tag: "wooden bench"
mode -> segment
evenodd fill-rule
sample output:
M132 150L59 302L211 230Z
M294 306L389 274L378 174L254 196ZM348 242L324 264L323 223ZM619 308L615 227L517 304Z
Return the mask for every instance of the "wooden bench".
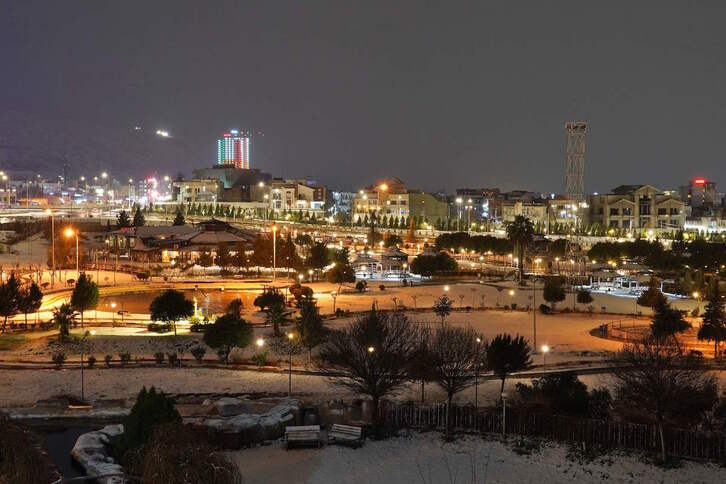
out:
M355 447L359 447L363 443L362 428L354 426L338 424L334 424L328 434L328 438L329 442L339 444L347 445Z
M320 425L310 425L308 426L288 426L285 430L285 435L286 445L288 449L295 446L314 446L319 448L321 446L320 431Z

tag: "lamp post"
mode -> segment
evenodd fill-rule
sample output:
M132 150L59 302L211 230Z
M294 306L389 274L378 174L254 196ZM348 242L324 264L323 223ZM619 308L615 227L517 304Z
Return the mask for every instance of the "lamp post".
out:
M51 288L54 288L55 272L55 242L54 219L54 214L51 209L47 209L46 212L51 218L51 234L52 256L51 279Z
M508 396L506 392L502 392L501 395L502 403L503 407L502 422L502 437L504 438L506 434L506 400Z
M289 377L288 382L288 397L291 397L291 379L292 371L291 360L292 356L293 348L292 342L294 338L294 333L290 332L287 335L289 342L289 369L288 373Z
M84 335L81 341L81 397L81 401L84 402L85 400L85 393L84 370L84 355L85 343L89 336L96 334L94 329L90 331L85 331Z
M457 206L457 231L460 231L461 211L462 198L459 197L455 199Z
M475 386L474 403L475 409L478 409L478 380L480 363L478 359L477 360L475 364ZM482 343L480 342L482 341L480 337L476 337L476 341L478 345ZM477 415L478 417L478 412Z
M532 292L533 326L533 340L534 344L533 347L536 351L537 346L536 341L536 313L537 309L536 304L536 277L533 277L532 284Z
M276 235L277 229L276 225L272 225L273 239L273 275L272 279L273 283L274 284L276 273Z
M697 313L700 313L700 294L698 291L694 291L692 294L693 298L696 299L697 303L697 308L696 306Z
M76 273L77 271L76 280L77 280L80 274L79 269L79 261L80 257L79 250L79 244L78 231L75 231L70 227L65 230L65 236L69 238L75 235L76 243Z
M546 356L549 351L549 346L547 345L542 345L541 349L543 357L543 371L546 367Z

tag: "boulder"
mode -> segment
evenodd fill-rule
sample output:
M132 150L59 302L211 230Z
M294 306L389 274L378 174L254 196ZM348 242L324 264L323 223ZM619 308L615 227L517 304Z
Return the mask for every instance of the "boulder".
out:
M213 403L213 408L215 408L218 415L226 417L243 414L248 411L247 405L241 400L230 397L223 397Z
M71 452L71 456L81 465L89 476L96 477L99 484L121 484L125 481L121 476L101 477L98 476L107 476L115 474L123 474L124 470L111 456L111 449L110 445L112 440L123 432L123 424L108 425L100 430L83 434L79 436Z

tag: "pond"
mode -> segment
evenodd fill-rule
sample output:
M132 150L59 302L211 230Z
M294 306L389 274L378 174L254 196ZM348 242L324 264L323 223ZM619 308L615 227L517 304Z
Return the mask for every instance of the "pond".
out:
M230 301L236 298L242 299L245 310L253 309L253 302L257 294L250 292L235 290L223 290L206 288L199 289L179 290L189 299L193 301L196 297L198 308L205 313L218 314L223 313ZM99 298L98 310L112 311L112 302L116 304L115 311L123 310L133 313L148 313L150 302L164 291L148 291L141 293L126 293L108 296L103 296Z
M77 439L82 434L99 429L80 426L72 426L68 427L60 426L45 426L34 429L41 438L43 445L47 451L50 458L57 467L64 478L80 477L85 475L83 468L73 460L70 453Z

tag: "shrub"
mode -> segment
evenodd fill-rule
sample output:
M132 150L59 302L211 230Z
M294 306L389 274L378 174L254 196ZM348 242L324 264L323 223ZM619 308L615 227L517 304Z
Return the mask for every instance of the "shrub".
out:
M226 363L229 352L227 349L223 348L218 348L220 349L217 349L216 353L218 357L221 362Z
M549 314L551 313L551 309L548 305L544 304L540 304L539 309L542 314Z
M0 483L44 483L55 482L58 476L51 466L49 458L41 453L38 444L29 430L12 421L7 417L0 414Z
M150 322L147 327L148 331L158 333L166 333L172 331L172 326L170 322L160 323Z
M119 353L120 362L122 366L125 366L130 363L131 359L131 357L130 353L126 352L123 352Z
M511 309L514 310L518 309L517 308L517 303L512 303L511 305Z
M60 351L59 351L52 354L52 360L54 364L58 367L62 366L65 362L66 360L66 356L64 352Z
M380 284L379 287L380 291L385 291L386 287L384 284Z
M87 363L89 368L93 368L95 365L95 364L97 361L96 357L93 355L89 355L87 359Z
M108 355L105 355L104 360L107 367L110 367L111 365L112 357L110 354L106 354Z
M190 332L195 333L199 333L204 331L206 324L198 322L190 324Z
M178 354L175 352L171 352L167 353L167 356L170 366L180 366L180 360Z
M124 420L124 432L119 437L115 444L116 456L122 460L125 453L129 450L142 445L147 442L155 426L161 424L170 422L181 423L181 418L174 406L174 401L161 392L157 393L154 387L148 390L144 387L139 393L130 413Z
M367 283L365 281L361 280L356 283L355 287L358 292L361 293L365 291L367 287Z
M160 351L154 353L154 357L156 364L161 364L164 362L165 356L164 352Z
M194 346L190 351L193 356L197 362L197 363L201 364L206 353L206 348L202 346Z
M260 368L261 367L267 365L268 361L266 353L255 353L250 359L250 361Z

